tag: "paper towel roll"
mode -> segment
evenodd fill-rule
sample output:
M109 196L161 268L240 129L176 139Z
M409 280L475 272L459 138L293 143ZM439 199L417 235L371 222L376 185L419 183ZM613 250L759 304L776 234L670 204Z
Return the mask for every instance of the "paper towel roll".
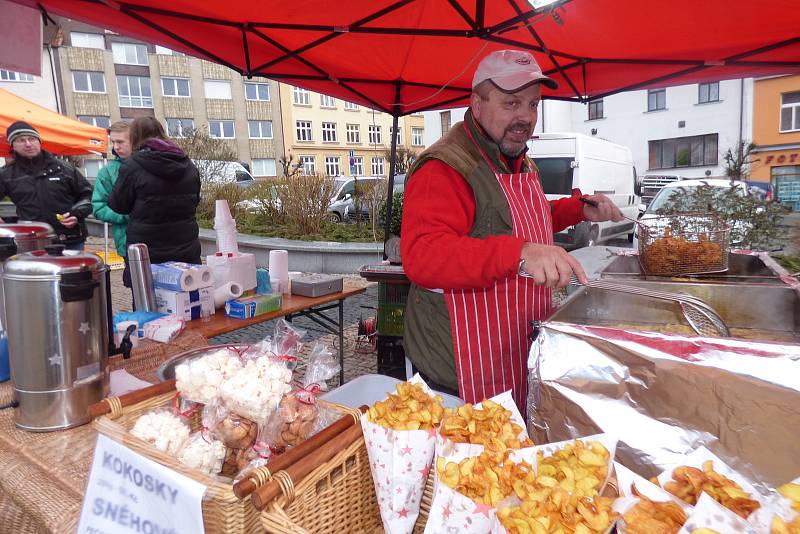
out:
M195 269L197 278L198 287L210 287L214 285L214 276L211 268L205 265L197 265Z
M153 278L154 286L174 291L192 291L197 289L195 274L196 272L191 265L187 264L184 266L170 262L162 264L151 264L151 270Z
M226 301L240 297L243 293L242 287L238 284L234 282L228 282L214 289L214 303L216 309L223 307Z
M274 279L277 280L280 288L280 292L284 293L288 292L289 287L288 280L288 252L285 250L272 250L269 254L269 266L270 280ZM274 288L273 286L273 291L278 291Z

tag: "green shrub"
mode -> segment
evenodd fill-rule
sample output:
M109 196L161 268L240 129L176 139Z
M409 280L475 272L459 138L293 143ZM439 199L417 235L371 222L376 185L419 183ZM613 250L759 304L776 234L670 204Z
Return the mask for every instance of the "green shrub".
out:
M397 236L401 236L401 225L403 208L404 196L403 192L395 192L393 196L392 217L390 227L390 234ZM379 213L379 219L382 228L385 227L386 215L386 203L383 203L380 208Z
M202 184L200 202L197 209L197 218L203 220L213 220L215 215L215 206L216 200L227 200L232 216L236 219L244 211L241 203L248 199L248 192L246 188L240 186L235 183L219 183L207 182Z

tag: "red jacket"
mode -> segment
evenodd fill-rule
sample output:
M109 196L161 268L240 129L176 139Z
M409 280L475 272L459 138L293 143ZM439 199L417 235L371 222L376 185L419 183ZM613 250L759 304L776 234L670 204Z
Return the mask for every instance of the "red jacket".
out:
M403 206L401 254L406 275L415 284L426 288L459 289L490 287L498 279L517 272L524 240L510 235L493 236L483 239L468 237L474 223L475 205L472 190L465 178L452 168L441 161L431 160L423 165L416 173L405 189ZM583 221L583 204L575 197L551 201L554 232L559 231ZM513 162L516 173L522 164L522 157Z

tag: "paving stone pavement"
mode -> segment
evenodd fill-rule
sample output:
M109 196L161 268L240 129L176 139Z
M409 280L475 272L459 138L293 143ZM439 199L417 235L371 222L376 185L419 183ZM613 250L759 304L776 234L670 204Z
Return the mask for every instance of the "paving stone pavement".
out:
M357 275L344 275L347 281L362 284L367 288L365 293L344 300L345 344L345 382L365 374L374 374L377 370L377 354L373 351L367 352L358 349L367 345L356 343L359 320L375 316L377 312L377 284L368 282ZM331 334L319 325L306 317L298 317L293 319L292 325L308 331L303 339L304 347L301 353L296 376L300 376L304 370L308 355L316 341L324 342L338 358L338 335ZM272 320L209 339L209 344L256 343L274 332L278 320ZM122 285L122 268L111 272L112 305L114 312L132 310L131 291ZM87 250L103 251L103 239L89 237L86 246ZM338 319L338 310L334 309L324 312L334 320ZM333 387L338 383L338 378L329 382Z

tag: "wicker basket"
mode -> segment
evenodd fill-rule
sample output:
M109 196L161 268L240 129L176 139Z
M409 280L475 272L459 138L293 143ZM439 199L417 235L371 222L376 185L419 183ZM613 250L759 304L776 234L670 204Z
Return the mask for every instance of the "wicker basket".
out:
M116 407L111 414L96 419L93 424L98 431L142 455L205 485L207 489L203 497L202 510L206 532L223 534L261 532L259 516L260 512L254 508L249 499L239 500L232 491L232 482L228 479L207 474L185 466L175 458L159 451L145 441L135 437L129 433L139 416L154 409L171 406L175 395L173 391L152 397L136 404L119 409L118 403L113 403ZM199 412L189 419L193 431L199 430L201 425ZM326 407L348 413L349 409L331 403L319 402Z
M637 229L640 266L645 274L659 276L674 276L723 272L728 270L728 262L730 250L730 227L714 214L693 214L695 213L655 217L642 220Z
M316 469L297 484L282 484L282 495L270 504L262 515L262 523L267 533L282 534L383 533L383 529L363 435L359 434L358 438L329 461ZM433 469L427 479L421 503L420 514L413 532L421 534L427 521L433 497Z

